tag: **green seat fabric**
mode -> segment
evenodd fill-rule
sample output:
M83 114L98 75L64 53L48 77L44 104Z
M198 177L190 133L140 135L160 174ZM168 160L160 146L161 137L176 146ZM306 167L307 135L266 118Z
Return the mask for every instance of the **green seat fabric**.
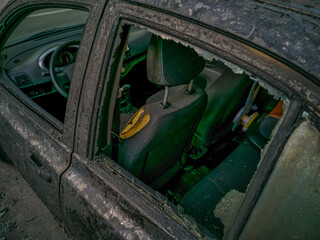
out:
M198 222L212 232L218 235L221 235L223 231L223 225L220 220L214 216L214 211L216 206L227 193L233 189L245 193L249 183L257 168L260 157L260 153L248 144L246 143L242 143L222 162L208 175L188 192L182 199L180 203L186 213L192 216Z
M265 118L260 125L259 130L260 134L267 139L270 140L271 138L272 131L278 122L279 120L280 119L272 116L269 116Z
M241 75L233 73L231 69L227 69L223 74L214 81L208 81L207 85L205 90L208 96L208 104L196 131L197 136L199 137L202 145L207 146L211 144L216 133L226 126L228 122L232 121L234 117L244 104L252 81L244 74ZM215 68L219 69L219 67L211 66L211 68Z
M249 140L242 143L224 160L209 174L189 191L182 199L180 204L184 209L186 213L190 215L209 230L214 233L221 236L224 227L220 219L214 216L214 211L217 205L225 195L233 189L245 193L248 185L250 182L257 168L257 166L260 160L260 152L271 137L270 136L279 119L271 116L268 116L262 120L262 122L255 121L249 128L247 134Z
M257 122L259 121L254 121L250 126L247 131L247 136L249 141L252 146L260 150L262 150L267 142L267 139L263 136L261 135L259 130L260 126L261 125Z
M280 119L272 116L267 116L259 125L258 121L254 121L250 127L249 128L247 134L249 141L253 146L258 148L258 149L262 150L268 141L269 140L271 139L271 135L274 128Z
M208 96L208 104L196 131L197 136L199 137L202 145L207 146L211 144L216 132L217 132L229 122L233 120L234 117L244 104L252 81L247 76L243 74L242 75L236 74L230 69L224 66L219 66L222 65L218 63L216 64L207 64L201 74L195 79L194 84L205 90ZM146 103L150 103L158 101L162 99L164 95L164 91L163 89L150 97ZM183 87L182 85L169 88L169 95L178 91Z

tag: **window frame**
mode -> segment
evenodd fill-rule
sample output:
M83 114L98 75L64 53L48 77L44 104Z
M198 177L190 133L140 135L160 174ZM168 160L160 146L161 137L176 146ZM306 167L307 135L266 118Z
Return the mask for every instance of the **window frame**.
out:
M41 199L61 222L63 218L59 202L61 177L71 164L71 155L74 147L73 144L74 128L78 103L77 99L80 93L78 85L82 82L82 71L77 72L77 77L72 77L76 80L71 92L68 103L70 110L66 112L66 120L64 127L61 123L35 103L20 90L9 77L4 69L0 69L2 75L0 81L1 97L2 114L0 119L4 119L0 127L5 127L2 136L8 136L9 140L7 143L4 137L1 142L1 147L16 165L21 173ZM86 10L90 13L88 19L94 18L99 8L93 9L94 5L74 2L60 1L53 4L30 0L24 1L17 0L9 3L7 8L1 12L1 19L0 26L4 26L1 30L0 36L3 40L11 26L23 13L42 8L49 8L53 6ZM89 34L91 28L96 29L96 25L94 24L85 28L84 33L90 37L88 38L80 49L82 56L86 56L85 49L90 49L93 39ZM87 64L88 58L84 57L81 61L83 65ZM76 105L71 104L76 101Z
M320 135L319 126L315 125L313 121L319 120L319 116L315 117L305 112L298 115L296 123L289 133L288 138L274 167L265 186L252 210L240 236L236 237L240 239L247 239L248 235L252 239L263 235L262 239L268 239L272 236L278 239L284 238L291 239L316 239L320 231L317 227L320 217L319 212L315 211L319 206L320 202L316 200L320 197L319 193L320 171L319 165L320 153ZM282 227L280 223L284 223ZM268 212L271 213L268 217Z
M248 206L241 207L242 211L236 219L236 221L241 221L243 209L247 210L246 213L249 214L251 210L251 207L254 206L255 200L252 200L252 196L258 196L254 193L260 193L264 187L262 185L264 184L273 168L274 164L281 153L281 150L272 152L268 150L269 155L260 160L260 163L267 164L267 167L263 167L261 171L258 171L257 175L252 178L256 180L251 184L256 184L260 177L263 176L264 183L258 187L262 187L260 188L250 186L250 191L245 194L251 193L249 197L246 196L246 200L245 205L251 199L252 206L247 207ZM286 129L292 128L292 125L295 120L292 120L292 116L298 117L296 116L300 111L300 105L297 101L293 101L290 105L288 111L291 113L284 116L284 123L281 124L280 128L284 127L286 130L284 131L290 131ZM119 165L115 162L111 165L109 161L108 166L110 167L116 172L117 172L128 181L132 181L133 176ZM155 199L160 198L157 192L138 179L135 179L135 184L137 187L149 192ZM282 146L286 144L286 139L281 136L283 131L279 131L276 136L272 141L272 148L281 142ZM141 25L136 22L133 22L126 19L122 19L119 23L118 28L124 25L128 25L141 27ZM113 106L107 109L110 110L104 115L108 116L109 121L112 120L113 113L115 109L115 98L109 106ZM186 220L184 216L179 211L179 207L171 204L171 207L174 212L188 222L191 220ZM113 90L110 92L114 94L118 89L119 85L113 85ZM114 79L109 82L117 83L120 79ZM99 159L99 155L93 158L94 159ZM241 226L241 224L236 223L236 226ZM105 158L109 160L114 161L108 157ZM154 32L160 32L157 30L153 29ZM148 27L144 26L143 28L151 29ZM117 69L121 69L121 66L118 66ZM267 169L267 173L263 172ZM116 35L119 39L121 37ZM106 121L101 120L102 123ZM100 151L96 151L97 154ZM112 66L109 67L112 68ZM284 135L287 136L287 134Z
M222 34L216 31L211 27L194 22L170 13L161 11L157 12L156 9L146 9L145 6L138 6L131 3L119 3L119 7L113 11L118 11L118 15L111 24L113 29L108 38L113 43L117 37L115 29L119 27L122 21L138 25L143 26L156 32L171 36L186 43L190 43L206 51L213 53L221 58L245 69L258 76L267 84L282 92L289 97L291 104L289 110L295 110L293 114L298 114L297 111L300 112L300 101L296 100L291 86L292 82L286 83L286 79L294 75L294 80L300 77L298 73L274 59L261 52L260 60L264 57L268 58L264 68L258 68L259 62L255 65L251 62L246 61L246 57L252 58L252 54L258 54L257 50L250 46ZM85 141L86 147L85 155L88 160L93 162L93 164L98 164L95 155L98 151L98 139L101 121L101 114L104 96L106 89L105 82L110 82L109 75L110 77L111 60L112 56L107 55L112 52L112 48L113 44L109 44L108 50L105 54L103 68L100 75L99 88L96 92L96 99L93 112L93 122L90 122L90 131L89 135ZM227 51L228 46L220 45L216 42L211 42L210 46L205 43L212 36L204 37L205 34L197 39L190 32L182 33L177 30L180 27L174 24L170 25L168 21L175 23L175 20L183 22L185 26L198 28L206 33L209 32L216 37L215 40L230 40L230 45L234 42L237 49L230 49L231 53ZM108 169L124 177L125 181L132 182L132 175L127 172L116 164L112 164L108 162ZM157 201L161 207L161 200L154 191L139 180L135 180L135 186L144 191L148 191ZM280 80L283 76L281 75L277 78L267 73L272 70L271 69L285 73L282 81ZM144 11L150 15L148 20L148 16L142 15L137 16L135 13ZM109 116L113 114L113 109L105 108L106 114ZM287 120L284 126L292 127L294 122ZM238 49L242 49L246 56L241 56ZM286 143L286 138L281 138L282 144ZM290 69L289 73L285 72L284 69ZM280 130L277 135L279 135L284 131ZM275 153L280 154L280 149ZM179 212L176 208L173 212ZM166 20L163 16L167 16ZM286 115L285 119L289 119ZM160 17L156 15L163 15ZM265 175L266 179L269 177Z
M302 119L302 110L300 101L296 99L292 99L288 108L276 133L273 137L269 143L269 146L266 146L263 151L264 155L262 155L256 172L252 179L250 184L247 190L246 195L236 216L229 231L225 234L224 239L237 239L244 227L248 218L264 188L270 176L272 171L276 164L281 154L283 149L292 133L297 125Z
M71 89L69 96L67 100L67 105L65 115L65 123L63 123L56 118L23 93L12 81L6 73L4 69L2 69L5 80L0 82L0 83L21 106L19 109L26 109L32 112L30 116L42 126L49 124L54 130L53 136L59 140L65 142L69 147L73 146L67 142L71 143L69 138L65 136L67 131L71 131L73 130L66 126L74 125L69 119L73 118L69 115L73 113L70 101L75 102L73 99L77 99L77 93ZM24 20L26 16L34 11L49 8L62 8L79 10L88 12L89 13L87 21L94 16L93 6L87 3L71 2L57 2L53 4L45 3L43 1L27 2L22 4L16 1L6 9L2 14L4 17L1 22L5 22L4 27L0 29L0 41L3 42L2 47L10 35L20 23ZM86 22L82 37L86 34L92 26L89 26ZM73 80L78 79L77 81L72 81L74 85L78 85L81 81L80 79L73 76ZM81 65L86 65L87 59L81 59L76 64L79 65L81 60ZM79 51L84 43L81 41L79 47ZM69 136L74 134L68 133ZM74 106L75 109L78 106Z

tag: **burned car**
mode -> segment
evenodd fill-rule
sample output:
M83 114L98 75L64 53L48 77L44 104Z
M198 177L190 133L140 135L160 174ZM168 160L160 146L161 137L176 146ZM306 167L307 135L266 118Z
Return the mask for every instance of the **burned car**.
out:
M320 66L319 7L311 1L305 7L298 2L270 1L243 1L131 0L12 0L2 8L0 31L1 44L0 103L0 140L1 154L14 163L32 188L74 239L315 239L319 237L320 207Z

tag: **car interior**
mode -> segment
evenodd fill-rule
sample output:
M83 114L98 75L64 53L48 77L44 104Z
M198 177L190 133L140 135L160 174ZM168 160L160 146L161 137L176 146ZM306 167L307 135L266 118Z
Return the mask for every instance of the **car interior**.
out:
M203 226L217 236L222 237L224 226L219 218L215 216L214 211L217 205L228 192L236 190L244 194L257 168L262 150L271 138L273 129L283 114L282 101L276 99L246 74L236 74L222 62L217 60L206 61L191 48L170 40L166 40L153 34L150 38L146 59L138 63L120 80L120 88L124 93L119 103L120 120L119 129L113 129L115 138L118 142L118 163L133 175L164 195L173 203L183 207L185 213L193 217L199 225Z
M185 213L195 219L197 223L219 237L223 236L224 225L214 213L215 208L225 195L233 189L244 194L259 164L261 151L272 137L272 131L283 114L282 101L273 96L248 74L235 72L223 62L215 59L209 61L200 56L194 49L168 39L164 39L146 30L131 26L121 71L120 88L121 96L117 102L114 121L120 121L112 129L113 140L111 144L117 144L117 152L112 154L119 165L151 187L162 194L171 202L182 207ZM80 24L33 38L7 45L1 51L7 55L5 66L8 76L21 91L58 120L63 122L65 114L68 93L84 24ZM101 154L111 155L107 146L101 146Z
M88 12L80 10L52 8L33 11L23 16L16 27L11 29L11 35L1 47L1 53L4 57L3 66L9 77L17 87L37 104L61 122L64 121L67 99L67 95L80 42L88 15ZM54 58L50 57L54 54Z

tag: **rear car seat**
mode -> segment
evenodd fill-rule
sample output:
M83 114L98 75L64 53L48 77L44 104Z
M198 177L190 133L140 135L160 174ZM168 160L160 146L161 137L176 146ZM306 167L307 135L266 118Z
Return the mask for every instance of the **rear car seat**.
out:
M275 109L261 122L259 129L250 140L250 136L248 137L249 141L245 141L238 146L233 152L202 180L189 191L182 199L180 203L186 213L192 216L199 223L215 234L220 235L222 234L224 226L219 218L215 217L214 212L217 205L225 195L233 189L245 193L248 185L256 170L260 159L260 151L251 144L256 144L255 137L264 138L264 141L259 143L260 149L262 149L270 137L272 131L282 114L282 102L279 102Z

